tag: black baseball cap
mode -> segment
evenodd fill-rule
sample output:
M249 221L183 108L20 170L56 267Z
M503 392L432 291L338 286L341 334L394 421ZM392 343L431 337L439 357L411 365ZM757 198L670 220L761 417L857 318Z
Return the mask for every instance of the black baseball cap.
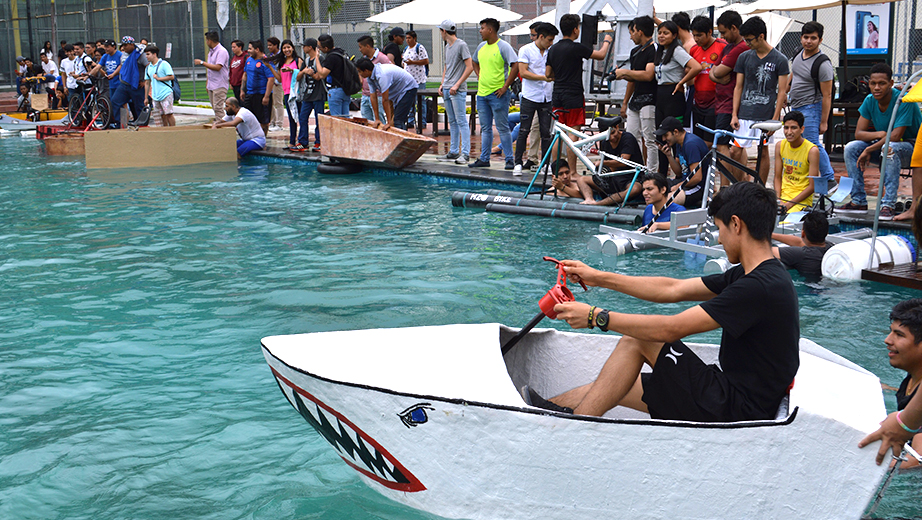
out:
M672 116L667 116L662 122L657 130L656 129L655 134L658 138L664 136L667 132L679 130L684 128L683 123L676 118Z

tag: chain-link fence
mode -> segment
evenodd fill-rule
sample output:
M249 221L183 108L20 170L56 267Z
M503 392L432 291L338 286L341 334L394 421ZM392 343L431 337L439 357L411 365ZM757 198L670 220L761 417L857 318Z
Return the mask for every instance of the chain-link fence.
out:
M204 68L192 66L195 58L204 58L207 53L204 37L205 30L218 30L222 42L229 50L232 39L247 41L274 36L300 44L306 38L328 33L334 37L336 44L351 55L358 54L357 37L370 33L381 48L387 43L387 35L392 27L365 21L368 17L403 4L410 0L344 0L340 9L330 14L328 0L315 0L311 24L290 26L283 12L283 2L276 0L262 0L262 32L257 12L245 17L231 9L227 25L219 30L216 15L216 0L15 0L0 1L0 86L14 85L15 55L36 57L45 42L50 41L56 53L60 42L95 41L102 38L119 40L124 34L156 42L161 49L161 56L169 60L184 84L184 98L207 100L204 88ZM922 67L922 22L917 14L917 0L902 0L893 4L892 31L893 35L892 64L898 78L905 78ZM824 50L838 67L842 56L840 51L841 7L820 10L780 13L796 20L778 46L789 57L799 49L799 35L801 24L814 18L825 26ZM491 4L518 12L524 22L555 7L555 0L486 0ZM441 68L439 31L431 26L416 26L420 43L427 48L433 63L430 67L430 81L437 81ZM473 48L481 41L476 25L459 26L458 36ZM508 39L516 49L529 41L527 35ZM503 24L502 31L517 24Z

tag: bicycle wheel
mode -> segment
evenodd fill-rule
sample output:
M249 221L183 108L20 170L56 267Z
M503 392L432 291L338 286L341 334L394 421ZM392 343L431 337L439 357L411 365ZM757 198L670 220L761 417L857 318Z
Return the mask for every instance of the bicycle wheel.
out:
M83 115L83 111L81 108L82 101L80 102L79 98L73 98L69 106L68 110L68 114L70 118L72 126L77 126L82 124L84 118Z
M108 99L104 97L100 97L96 101L93 108L93 119L94 117L93 127L97 129L107 129L111 120L111 107Z

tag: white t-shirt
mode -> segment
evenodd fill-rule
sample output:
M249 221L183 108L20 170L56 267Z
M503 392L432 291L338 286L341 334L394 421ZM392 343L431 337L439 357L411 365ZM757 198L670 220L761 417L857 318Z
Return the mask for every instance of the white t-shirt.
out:
M236 115L225 115L223 121L232 121L238 117L243 121L236 126L237 132L241 139L246 140L265 140L265 135L263 132L261 125L256 117L252 112L245 108L241 107Z
M62 75L66 75L65 83L66 89L73 89L77 88L77 80L70 75L77 71L77 63L76 59L65 59L61 61L61 71Z
M525 64L529 72L543 76L546 72L547 50L542 54L540 50L534 42L521 47L518 57L518 62ZM522 96L533 102L539 103L550 102L553 91L553 82L549 82L526 79L522 77Z
M45 75L58 76L58 69L54 61L49 60L47 63L42 62L42 68L45 74ZM53 80L46 83L46 87L54 89L56 85L56 80Z

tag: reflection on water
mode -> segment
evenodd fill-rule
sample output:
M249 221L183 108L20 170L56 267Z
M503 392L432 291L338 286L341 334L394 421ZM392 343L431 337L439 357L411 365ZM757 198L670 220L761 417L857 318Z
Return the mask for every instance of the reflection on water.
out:
M415 519L430 518L391 503L364 486L282 398L259 351L263 336L325 330L497 321L521 327L536 313L537 301L554 282L557 271L540 257L581 258L593 265L628 273L689 277L701 273L685 267L680 252L650 251L614 259L588 253L585 243L598 227L591 223L490 214L451 207L449 194L460 187L411 176L323 176L308 165L294 167L245 161L237 170L210 168L86 172L79 161L48 162L34 142L0 139L0 285L4 292L0 312L0 518L374 518ZM802 334L868 368L895 387L903 376L888 366L882 346L888 309L912 292L875 284L809 286L798 280ZM890 518L922 515L916 495L918 476L900 476L878 512ZM656 305L594 288L579 299L626 312L676 313L688 305ZM716 343L720 335L714 331L694 339ZM566 327L546 319L542 326Z

